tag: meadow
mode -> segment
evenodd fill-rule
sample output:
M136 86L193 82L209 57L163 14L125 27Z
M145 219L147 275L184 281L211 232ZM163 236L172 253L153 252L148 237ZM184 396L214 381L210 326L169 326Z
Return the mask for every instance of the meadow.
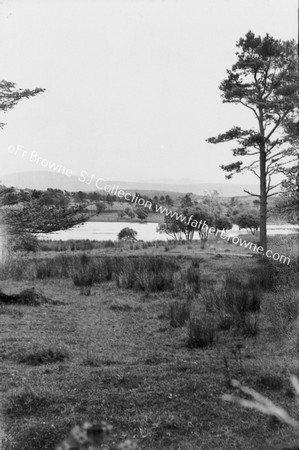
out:
M1 364L0 393L2 408L0 419L6 434L2 438L2 450L54 450L73 426L88 421L105 421L113 426L110 439L103 448L112 449L119 442L128 438L136 440L141 450L167 449L181 450L202 449L257 449L266 443L276 443L296 436L293 431L272 418L223 401L221 395L234 392L230 380L235 379L265 395L295 415L299 410L289 382L290 373L298 374L298 321L299 309L297 265L296 259L288 266L250 256L243 249L214 239L204 246L199 242L188 243L72 242L41 243L40 250L29 255L16 254L1 265L0 276ZM293 252L296 236L269 238L269 247L287 255Z

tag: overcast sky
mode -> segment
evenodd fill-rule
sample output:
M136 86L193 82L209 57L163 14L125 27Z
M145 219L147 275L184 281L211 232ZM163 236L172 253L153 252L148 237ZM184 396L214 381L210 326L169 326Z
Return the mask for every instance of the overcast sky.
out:
M240 107L222 104L218 86L235 60L236 41L251 29L254 33L264 35L268 32L276 38L287 39L297 38L297 0L35 0L0 0L0 79L11 81L23 88L44 87L47 92L37 97L23 101L1 118L7 125L0 133L1 166L0 175L21 171L42 170L41 166L8 153L9 145L22 145L28 152L37 151L40 156L57 164L61 164L78 174L83 170L109 180L140 181L158 180L163 181L188 179L200 182L225 182L224 172L218 166L233 161L229 144L209 145L204 140L235 125L255 125L249 113ZM258 181L250 174L236 177L232 182L247 183Z

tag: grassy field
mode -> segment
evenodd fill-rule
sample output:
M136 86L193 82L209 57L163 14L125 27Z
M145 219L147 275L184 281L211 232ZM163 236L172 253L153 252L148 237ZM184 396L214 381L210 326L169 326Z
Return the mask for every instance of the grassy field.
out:
M259 262L258 258L248 258L229 255L237 248L232 244L220 252L216 243L211 243L209 249L201 249L200 244L195 242L191 245L171 245L163 243L135 248L128 243L103 248L65 250L59 253L47 249L22 260L20 255L1 268L1 290L4 295L0 299L1 341L0 354L1 362L0 395L2 399L2 420L7 435L2 444L3 450L51 450L56 446L76 423L105 420L114 427L107 448L111 448L118 442L127 438L135 438L141 450L165 449L187 450L196 449L257 449L267 442L276 442L294 435L291 430L268 417L221 400L222 394L234 392L229 381L234 378L262 393L295 414L298 409L288 378L290 373L298 374L297 319L299 310L297 266L294 260L290 267ZM296 238L281 238L270 243L271 247L278 246L288 255Z

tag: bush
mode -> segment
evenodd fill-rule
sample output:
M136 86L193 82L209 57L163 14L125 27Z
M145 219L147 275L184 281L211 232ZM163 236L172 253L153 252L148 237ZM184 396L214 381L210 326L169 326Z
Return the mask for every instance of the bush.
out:
M209 317L204 317L202 318L196 318L190 319L188 329L188 337L187 346L190 348L201 348L206 347L212 344L216 339L216 328L215 323L213 319Z
M257 231L260 226L260 218L258 213L256 210L252 210L245 213L243 213L239 215L235 218L236 223L239 227L239 230L243 228L251 231L252 235L253 234Z
M188 302L175 302L171 304L169 308L170 324L173 327L178 327L183 326L190 317L190 303Z

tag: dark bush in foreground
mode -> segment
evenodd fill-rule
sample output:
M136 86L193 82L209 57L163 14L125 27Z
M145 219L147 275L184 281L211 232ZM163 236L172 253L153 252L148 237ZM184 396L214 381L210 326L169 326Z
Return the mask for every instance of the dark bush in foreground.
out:
M18 360L20 363L24 363L26 364L35 366L45 364L49 364L63 361L69 358L69 355L66 349L53 348L46 348L44 349L38 349L34 351L26 353L26 354L19 357Z
M216 339L216 328L215 323L212 318L204 317L202 318L196 318L190 319L188 329L188 337L187 346L190 348L201 348L206 347L212 344Z

